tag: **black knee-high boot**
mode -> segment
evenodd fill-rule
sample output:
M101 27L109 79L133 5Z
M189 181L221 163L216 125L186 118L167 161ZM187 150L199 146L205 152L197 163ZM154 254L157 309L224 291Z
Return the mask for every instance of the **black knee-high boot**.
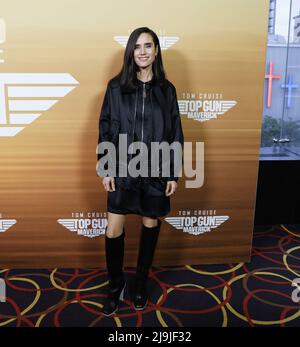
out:
M124 277L123 267L124 251L124 246L125 232L124 227L122 234L114 238L109 238L105 233L105 245L106 261L109 281L108 286L107 297L102 310L103 314L107 316L111 315L117 311L119 303L119 300L123 300L124 296L124 292L126 283Z
M160 231L161 222L158 218L158 225L150 228L145 226L142 223L141 231L139 248L137 265L136 274L135 285L134 302L134 306L136 310L142 310L146 306L148 298L147 287L147 282L149 270L152 264L157 243Z

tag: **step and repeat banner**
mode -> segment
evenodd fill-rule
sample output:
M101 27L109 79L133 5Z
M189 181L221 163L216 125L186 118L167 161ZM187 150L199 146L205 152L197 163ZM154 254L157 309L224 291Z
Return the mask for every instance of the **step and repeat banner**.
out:
M201 167L203 178L197 187L190 187L197 178L185 176L184 167L177 191L171 198L171 212L164 218L155 257L154 265L243 262L250 260L256 192L263 100L264 76L269 5L267 0L187 0L183 2L134 0L128 3L120 0L111 2L92 0L85 2L77 0L28 1L8 0L2 2L0 12L0 268L51 267L105 267L104 232L107 221L106 203L107 195L96 172L96 155L99 115L107 83L122 67L124 49L129 35L136 27L147 26L159 35L164 64L168 78L176 87L185 141L193 143L192 160L194 166L197 157L196 144L205 157ZM141 216L128 215L126 219L126 243L125 266L135 266L140 232Z

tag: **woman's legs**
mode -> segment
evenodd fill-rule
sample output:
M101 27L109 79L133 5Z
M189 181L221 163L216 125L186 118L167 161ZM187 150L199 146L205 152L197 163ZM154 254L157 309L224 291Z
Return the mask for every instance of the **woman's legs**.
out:
M108 273L110 284L114 284L114 282L119 282L120 278L124 278L123 271L124 248L125 234L124 225L125 219L125 215L117 214L108 212L108 222L106 230L105 239L105 245L106 261Z
M152 264L157 243L160 231L161 222L159 219L146 217L143 216L142 221L140 240L138 256L136 274L135 288L134 301L134 305L135 309L140 310L144 309L147 303L148 294L147 293L147 282L149 270Z
M103 313L108 316L114 313L118 308L119 300L122 300L124 296L125 282L123 268L124 250L124 246L125 232L124 227L125 215L121 215L108 212L108 224L106 228L105 241L105 252L108 276L109 283L108 286L108 295L102 310Z
M157 226L158 222L158 219L156 218L152 218L144 216L143 215L142 220L143 225L149 228L156 226Z
M119 236L122 234L124 226L126 215L111 213L112 212L108 212L108 221L106 233L106 236L110 238L114 238Z

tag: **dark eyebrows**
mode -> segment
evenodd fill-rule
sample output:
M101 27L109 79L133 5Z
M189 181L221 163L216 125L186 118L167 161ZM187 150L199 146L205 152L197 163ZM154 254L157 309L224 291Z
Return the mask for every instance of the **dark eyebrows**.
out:
M152 42L146 42L145 45L152 45ZM140 44L135 44L135 48L136 47L140 46Z

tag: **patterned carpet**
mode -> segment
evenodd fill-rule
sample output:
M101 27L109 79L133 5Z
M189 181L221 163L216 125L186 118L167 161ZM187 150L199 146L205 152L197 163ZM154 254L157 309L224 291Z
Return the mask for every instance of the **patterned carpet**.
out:
M68 326L97 327L190 327L195 326L234 327L271 326L293 327L300 326L300 303L292 299L292 293L298 289L292 286L293 279L300 278L300 225L277 225L270 227L255 227L251 264L246 263L219 265L190 265L171 267L154 267L151 272L149 282L149 289L151 300L148 307L143 311L137 311L133 309L128 289L132 286L134 268L125 268L128 282L125 295L125 301L121 303L118 313L111 317L105 317L100 312L105 295L106 283L106 271L98 269L52 269L26 270L6 269L0 270L0 278L5 279L7 302L0 302L0 326L11 327L64 327Z

